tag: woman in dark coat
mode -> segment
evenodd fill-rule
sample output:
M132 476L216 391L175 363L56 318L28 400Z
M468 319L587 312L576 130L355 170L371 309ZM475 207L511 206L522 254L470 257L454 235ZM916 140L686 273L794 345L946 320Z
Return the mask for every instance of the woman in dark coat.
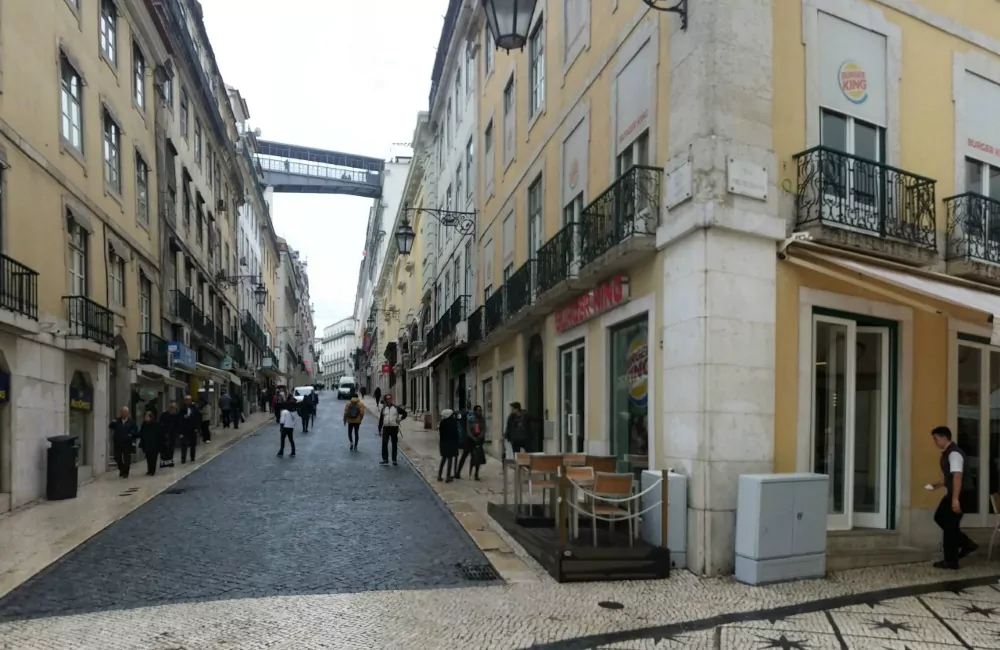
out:
M144 419L139 432L139 446L142 450L146 458L147 468L146 476L154 476L156 469L163 438L163 428L154 418L152 411L146 411L144 415Z
M161 414L159 419L162 431L160 450L160 467L174 467L174 456L176 444L183 433L182 427L183 423L182 417L177 411L177 405L175 401L169 404L168 410Z
M439 466L438 481L444 480L449 483L453 481L452 473L455 460L458 455L461 435L459 422L453 411L449 409L444 409L441 414L441 421L439 427L439 449L441 456L441 462ZM446 479L441 477L447 467Z

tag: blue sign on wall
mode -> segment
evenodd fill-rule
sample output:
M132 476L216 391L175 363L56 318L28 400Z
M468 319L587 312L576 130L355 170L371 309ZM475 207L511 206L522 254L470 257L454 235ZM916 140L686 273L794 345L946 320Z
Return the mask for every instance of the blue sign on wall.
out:
M10 400L11 380L10 375L6 373L0 373L0 403L5 403Z
M168 345L168 350L170 354L173 365L178 366L192 370L196 369L197 359L196 352L192 349L179 342L170 342Z
M72 410L91 411L93 408L93 397L92 390L88 388L75 387L70 386L70 407Z

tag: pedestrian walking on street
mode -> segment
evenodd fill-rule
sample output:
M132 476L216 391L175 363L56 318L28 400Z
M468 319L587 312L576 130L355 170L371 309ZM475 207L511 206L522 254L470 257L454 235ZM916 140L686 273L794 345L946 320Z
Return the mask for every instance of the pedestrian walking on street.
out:
M381 403L380 399L382 395L382 391L381 391L380 387L376 387L373 393L373 397L377 405L381 407Z
M223 391L219 399L219 405L223 430L224 429L228 429L230 424L232 414L231 410L232 406L232 398L227 392Z
M160 467L175 467L174 456L176 443L180 438L183 431L182 427L183 423L181 416L178 412L176 402L171 402L168 407L167 411L160 415L161 432L162 432L160 451Z
M397 465L397 456L399 432L399 425L407 416L406 411L393 403L392 395L387 393L385 397L385 403L380 409L380 413L378 429L382 436L381 445L382 456L381 465L389 465L389 444L391 441L392 451L391 457L393 466Z
M529 437L525 415L520 403L515 401L510 404L511 411L508 417L504 434L512 449L514 454L523 451L528 452Z
M138 435L138 430L128 407L122 407L119 418L111 422L108 428L112 431L113 455L121 478L128 478L130 471L131 462L134 451L134 443Z
M486 462L485 453L483 446L485 441L485 433L482 427L482 410L480 406L476 406L472 413L468 414L461 445L462 453L459 459L455 473L455 478L459 479L466 459L468 458L470 462L469 476L479 482L479 468Z
M441 412L441 421L439 425L439 450L441 457L437 479L439 482L443 480L449 483L453 481L453 469L455 469L455 462L459 452L461 434L458 417L451 409L446 409ZM445 473L444 479L441 473Z
M296 453L294 438L295 415L290 405L286 402L279 407L280 447L277 456L280 457L284 456L285 441L288 440L290 447L290 457L294 457Z
M943 482L926 485L927 490L935 490L943 487L946 491L935 512L934 519L943 531L943 549L944 559L933 565L938 568L955 570L959 568L959 560L974 552L979 546L961 531L960 524L963 515L960 500L963 475L967 454L953 441L951 430L945 426L938 426L932 432L932 438L936 446L941 450L940 467L943 477Z
M360 426L365 414L365 408L360 399L356 396L352 396L345 408L344 413L344 422L347 427L351 451L356 451L359 440L359 432Z
M280 424L281 411L281 407L284 402L284 398L283 394L279 391L274 394L272 398L272 411L275 417L275 421Z
M163 428L155 419L152 411L146 411L144 415L143 422L139 432L139 446L145 455L147 466L146 476L151 476L155 475L159 455L163 437Z
M182 419L181 454L181 460L182 464L186 464L188 454L190 454L190 460L194 462L197 443L201 428L202 416L198 406L194 404L190 395L184 397L185 404Z
M361 386L360 389L360 395L362 400L363 400L366 394L366 388L365 386Z
M310 395L305 395L300 403L298 401L298 411L302 424L302 430L303 434L308 432L309 425L312 418L313 408L313 402Z
M239 429L239 425L244 422L243 405L243 400L241 392L235 392L231 397L231 406L230 406L233 425L235 429Z

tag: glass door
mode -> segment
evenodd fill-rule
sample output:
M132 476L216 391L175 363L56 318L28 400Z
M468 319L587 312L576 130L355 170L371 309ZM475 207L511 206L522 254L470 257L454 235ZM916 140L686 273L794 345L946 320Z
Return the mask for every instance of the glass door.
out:
M586 453L584 418L585 388L585 345L582 343L560 350L560 384L559 389L560 406L561 450L565 453Z
M995 526L997 513L992 506L990 495L1000 493L1000 349L984 344L960 341L957 350L957 425L954 430L954 441L967 454L960 501L964 516L963 523L970 526Z
M829 475L828 528L836 530L847 530L855 527L886 528L888 524L888 454L890 415L890 335L887 327L862 327L852 320L818 315L814 317L813 340L812 468L815 472Z

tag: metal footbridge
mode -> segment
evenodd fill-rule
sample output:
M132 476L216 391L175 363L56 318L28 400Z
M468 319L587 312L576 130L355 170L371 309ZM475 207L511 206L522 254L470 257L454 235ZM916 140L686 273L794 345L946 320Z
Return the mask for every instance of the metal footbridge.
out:
M258 140L257 161L263 172L263 183L273 188L275 192L290 193L335 194L355 196L375 199L381 197L385 162L381 159L314 148L269 141Z

